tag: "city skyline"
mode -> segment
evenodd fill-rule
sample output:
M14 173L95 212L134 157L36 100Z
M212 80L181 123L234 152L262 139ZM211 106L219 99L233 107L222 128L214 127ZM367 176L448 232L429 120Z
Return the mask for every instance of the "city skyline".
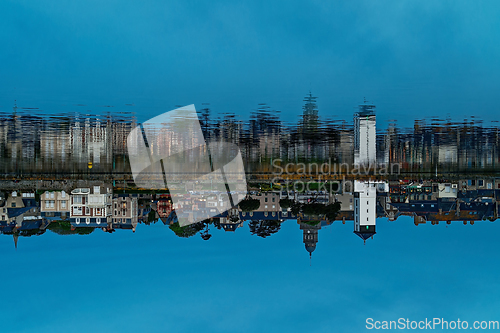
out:
M226 115L222 118L213 116L207 107L199 110L201 128L207 142L227 141L240 147L247 172L264 172L271 159L291 162L300 160L341 164L402 164L402 172L423 169L428 173L457 169L463 171L472 169L493 171L500 161L500 127L491 122L488 126L474 118L469 121L455 122L450 119L433 119L430 123L417 118L412 129L399 128L394 124L384 130L377 130L374 111L369 121L356 115L351 124L344 122L331 122L318 111L311 94L306 99L303 117L294 125L281 122L279 114L264 105L250 115L249 122L243 122L231 115ZM77 172L90 175L92 171L126 173L130 172L127 157L126 137L138 123L133 114L110 114L98 116L78 115L59 117L49 117L24 113L3 114L0 129L0 152L4 170L12 172L46 172ZM359 142L360 124L370 121L370 125L360 125L371 133L361 142L370 142L370 146L364 146L361 160L359 153ZM367 105L374 110L374 104L361 104L360 108Z
M111 185L97 181L80 183L80 187L67 192L60 190L0 191L0 232L5 235L13 235L15 248L21 238L44 234L48 230L59 235L87 235L98 229L111 233L119 229L135 231L139 224L149 225L159 223L166 225L179 237L188 238L199 234L205 241L212 237L210 229L234 232L246 225L250 228L251 233L264 238L269 237L280 230L282 224L293 220L303 232L303 242L308 253L312 255L321 236L321 230L335 223L352 225L353 232L365 242L377 233L376 224L382 221L396 222L400 217L413 218L414 227L428 222L432 225L459 223L463 225L496 221L500 211L500 178L486 178L482 179L466 179L453 183L406 181L375 182L357 181L341 186L347 190L337 193L314 191L252 191L236 210L230 209L212 218L183 227L177 222L176 214L169 194L143 192L134 194L114 193ZM217 203L218 199L211 192L204 200L202 192L191 191L191 198L186 199L184 210L202 210L211 206L210 201ZM337 203L331 214L322 212L322 208Z

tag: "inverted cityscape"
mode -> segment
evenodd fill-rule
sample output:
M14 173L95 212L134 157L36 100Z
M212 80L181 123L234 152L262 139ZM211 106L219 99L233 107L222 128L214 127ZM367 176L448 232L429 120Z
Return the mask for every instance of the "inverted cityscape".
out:
M127 139L133 129L140 125L134 113L54 115L49 116L38 114L36 109L14 106L12 112L1 113L0 132L0 233L13 238L16 248L20 237L38 236L48 232L64 235L86 235L96 231L113 232L119 229L135 232L138 225L164 224L178 236L186 238L198 235L206 241L212 237L211 230L217 229L232 232L245 232L245 224L253 235L265 238L277 233L283 223L296 223L303 233L303 241L309 256L314 252L320 239L320 231L336 222L353 231L353 240L368 245L377 233L377 220L384 219L396 224L401 216L411 216L415 226L441 223L471 225L497 221L500 205L500 178L496 171L500 163L500 134L498 126L485 126L479 119L416 119L412 129L398 128L396 120L384 128L377 127L376 106L365 100L352 114L352 122L329 118L320 114L314 97L310 92L304 100L302 117L296 123L280 120L279 112L262 103L246 121L233 114L216 115L206 104L198 111L200 126L207 144L230 143L238 147L243 160L245 174L229 178L227 186L234 186L238 205L226 199L228 194L216 187L213 177L187 181L189 174L181 172L175 180L166 179L166 186L144 187L134 181L129 157L130 143ZM169 150L176 142L175 133L167 131L148 142L148 150ZM153 172L146 175L152 179L159 176ZM195 163L187 158L186 163Z

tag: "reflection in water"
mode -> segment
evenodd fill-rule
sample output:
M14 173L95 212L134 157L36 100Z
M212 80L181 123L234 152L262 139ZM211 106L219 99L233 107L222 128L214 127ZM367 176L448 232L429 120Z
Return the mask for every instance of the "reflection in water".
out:
M251 113L248 121L240 120L235 114L225 114L218 118L207 107L199 111L200 123L206 143L231 142L240 148L247 173L255 178L266 179L274 169L272 165L289 165L287 172L300 173L299 163L327 163L332 173L347 170L357 164L367 164L378 170L386 165L397 164L401 166L400 173L418 173L437 174L446 173L495 172L500 160L499 144L500 140L499 127L492 124L486 125L474 118L459 123L448 119L416 119L412 129L397 128L396 123L391 123L388 128L376 128L375 106L367 102L359 106L352 122L342 121L318 114L315 97L307 96L303 116L297 124L279 117L280 113L263 104ZM130 180L130 167L127 155L127 136L137 125L134 115L125 113L96 116L82 114L43 116L16 109L10 113L0 113L0 165L4 176L16 177L20 176L40 178L64 174L65 178L83 178ZM174 144L167 139L158 144L165 150ZM162 137L168 138L170 133L164 133Z
M240 232L247 227L252 235L266 238L280 231L282 223L293 221L303 233L304 248L311 254L315 251L322 229L334 223L353 222L353 232L365 242L375 237L377 220L397 221L400 216L412 216L415 225L458 222L471 225L480 221L496 221L499 211L500 179L495 177L500 156L498 127L486 126L476 120L455 123L450 120L417 120L412 130L400 129L394 124L377 132L375 106L367 102L360 105L351 125L320 116L314 97L310 94L305 100L303 117L296 125L280 120L278 113L262 103L246 123L229 113L216 120L207 107L199 112L201 130L210 147L223 147L222 142L235 143L241 152L247 177L248 190L242 189L234 193L245 199L236 206L227 205L227 192L221 192L210 178L187 182L181 178L168 184L174 191L160 188L153 190L139 188L133 183L127 153L127 136L137 125L133 114L98 116L82 115L41 117L14 110L12 114L0 114L0 166L3 170L0 183L0 233L13 236L17 247L18 238L44 234L47 230L62 235L86 235L98 230L113 232L118 229L127 229L135 232L138 224L164 223L179 237L191 237L199 234L206 241L212 237L211 230L217 229L229 232ZM172 140L163 140L157 147L168 151ZM243 180L235 180L226 184L230 187ZM212 216L203 221L198 216ZM178 216L188 222L179 223Z

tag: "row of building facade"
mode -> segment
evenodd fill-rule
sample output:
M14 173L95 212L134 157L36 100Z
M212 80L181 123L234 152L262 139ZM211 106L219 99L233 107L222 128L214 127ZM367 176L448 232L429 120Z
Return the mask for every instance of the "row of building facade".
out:
M480 179L466 179L454 182L418 181L355 181L344 184L338 192L320 191L249 191L247 198L258 200L259 206L251 211L219 206L225 203L220 193L197 191L189 191L176 207L194 216L193 223L202 223L195 218L205 210L223 211L213 218L221 228L227 231L235 231L243 226L245 221L268 221L280 224L289 220L296 221L302 230L306 247L310 253L315 249L320 229L336 221L341 223L352 222L355 234L365 241L373 237L377 231L376 226L379 218L392 222L403 216L412 218L415 225L459 222L472 225L482 221L496 221L500 208L500 178L484 178ZM67 221L73 230L84 228L100 229L110 232L120 228L135 231L139 223L149 224L159 221L169 226L177 222L174 204L169 194L136 194L114 193L110 185L102 183L89 183L88 187L76 188L70 191L5 191L0 193L0 231L4 234L27 235L43 233L52 222ZM282 208L280 203L284 199L304 205L312 203L328 204L339 203L338 214L332 220L323 215L307 215L293 212L291 208Z

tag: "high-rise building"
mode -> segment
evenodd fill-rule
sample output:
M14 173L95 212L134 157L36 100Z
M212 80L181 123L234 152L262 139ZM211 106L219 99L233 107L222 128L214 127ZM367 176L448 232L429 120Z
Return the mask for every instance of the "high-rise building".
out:
M375 105L367 103L365 99L363 104L359 105L359 110L354 116L354 163L358 165L373 165L376 161L376 126Z
M316 101L317 97L314 97L310 91L309 93L303 100L305 103L303 107L303 124L306 129L310 129L315 128L318 124L318 110L317 103Z

